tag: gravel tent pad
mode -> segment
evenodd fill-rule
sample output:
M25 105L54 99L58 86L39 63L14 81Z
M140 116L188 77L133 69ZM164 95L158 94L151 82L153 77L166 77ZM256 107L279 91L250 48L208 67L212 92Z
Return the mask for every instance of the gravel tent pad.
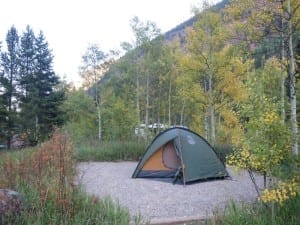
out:
M78 182L81 183L85 191L98 197L103 198L108 196L123 207L127 208L132 216L141 216L143 220L152 224L159 223L164 223L172 221L182 221L209 218L215 210L219 209L221 210L232 200L236 202L252 202L256 199L257 194L253 184L247 172L236 173L230 168L227 169L232 179L207 181L205 182L199 182L187 185L175 184L152 179L144 179L140 178L136 179L131 178L133 172L138 162L87 162L78 164ZM263 178L259 175L256 179L259 186L262 187L263 183Z

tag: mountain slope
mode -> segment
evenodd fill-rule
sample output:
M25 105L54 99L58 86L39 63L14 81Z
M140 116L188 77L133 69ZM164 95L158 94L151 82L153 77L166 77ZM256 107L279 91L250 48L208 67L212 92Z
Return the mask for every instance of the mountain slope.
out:
M195 22L197 21L197 17L195 16L194 16L189 19L178 25L172 29L166 32L164 35L167 42L173 41L175 37L179 37L181 43L184 43L185 37L186 36L185 33L186 28L191 27L192 27ZM219 11L225 8L226 4L230 3L229 2L229 0L224 0L214 5L213 8L214 10Z
M178 25L172 29L163 34L166 43L169 43L175 39L175 38L179 38L180 43L184 46L186 35L186 28L190 27L194 26L193 25L197 20L197 16L194 16L189 19ZM112 77L121 76L121 72L118 68L118 63L119 65L122 61L126 61L129 57L132 57L131 52L128 52L118 60L117 60L115 64L111 66L110 70L105 74L99 83L100 84L104 84L109 81ZM225 8L226 5L228 4L230 0L222 0L222 1L214 5L212 8L218 12ZM136 48L135 50L132 51L136 51Z

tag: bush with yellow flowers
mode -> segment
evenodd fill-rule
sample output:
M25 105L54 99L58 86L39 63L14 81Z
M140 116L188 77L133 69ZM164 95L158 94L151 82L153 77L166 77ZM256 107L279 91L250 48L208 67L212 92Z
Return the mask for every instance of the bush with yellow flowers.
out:
M233 153L227 157L227 164L250 171L255 171L264 174L264 176L272 178L273 182L272 186L263 190L260 195L260 200L265 203L279 203L280 205L287 200L296 196L300 191L300 177L298 180L299 172L299 167L295 163L295 156L292 155L291 146L291 136L289 127L284 123L282 122L276 106L271 100L265 97L263 98L264 104L260 109L258 104L257 112L254 106L248 112L248 120L244 127L244 131L240 139L236 141Z
M289 121L284 121L281 117L281 96L276 84L281 79L276 80L273 73L274 66L270 65L270 73L266 73L264 69L260 71L257 70L250 75L246 82L249 89L249 95L247 101L235 106L235 110L238 110L239 120L241 121L242 127L239 138L233 139L233 153L227 157L226 163L240 169L246 169L249 173L256 172L264 175L265 181L269 181L269 183L265 182L265 188L262 192L253 178L252 181L258 193L260 202L267 206L266 215L271 216L257 224L299 224L299 216L300 192L300 157L292 154L292 138L290 125ZM245 224L240 221L234 224Z
M290 136L288 128L285 124L281 123L280 118L277 112L271 109L269 109L256 118L250 118L250 119L245 130L247 130L236 145L235 150L232 154L227 157L227 163L244 169L249 169L260 172L268 173L271 176L273 168L284 162L290 154L291 145Z
M265 189L262 193L259 199L265 203L275 202L281 204L283 204L283 202L291 198L296 196L298 191L299 191L299 183L298 183L294 180L293 180L289 182L283 182L279 181L277 187L270 189Z

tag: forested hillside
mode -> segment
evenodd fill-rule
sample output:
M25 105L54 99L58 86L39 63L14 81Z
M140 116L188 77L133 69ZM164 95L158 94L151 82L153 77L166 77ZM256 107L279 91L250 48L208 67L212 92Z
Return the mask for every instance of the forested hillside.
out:
M159 130L174 126L185 126L197 132L207 139L213 146L228 147L234 151L227 159L227 163L252 171L261 172L266 176L275 175L292 175L287 177L280 177L287 182L273 184L278 188L276 193L267 189L262 198L264 202L282 202L294 196L299 182L299 169L296 165L299 158L298 148L297 97L297 79L299 75L299 37L300 2L294 0L276 1L249 1L234 0L221 2L218 8L205 4L194 17L165 34L161 34L156 24L149 21L143 22L136 17L132 19L131 26L136 41L122 44L127 53L116 61L114 55L105 53L96 45L92 45L83 56L84 62L81 72L84 82L84 87L90 95L84 95L84 89L70 94L68 103L81 102L73 111L80 110L81 115L70 115L69 129L78 136L92 136L100 142L107 140L128 140L133 138L150 140ZM295 165L294 169L288 169L283 165ZM89 124L88 129L81 124ZM91 102L95 103L87 107Z
M193 25L197 20L197 16L194 16L189 19L178 25L174 28L170 30L163 34L166 41L167 42L171 42L175 38L179 38L180 42L183 44L184 44L186 35L186 31L185 33L186 28L190 27L194 26ZM212 6L211 6L216 12L220 12L221 10L225 8L226 4L230 3L229 2L229 0L223 0L218 3Z
M46 140L57 126L63 127L63 139L58 138L41 147L34 156L40 164L32 168L41 175L40 165L57 166L55 170L49 170L53 176L56 170L60 189L54 189L60 198L50 195L55 201L59 200L59 215L77 216L77 211L67 214L61 206L65 204L67 208L76 204L66 201L67 192L72 195L65 187L74 187L73 179L65 179L65 168L72 170L72 166L63 165L74 158L70 150L83 153L76 156L80 160L137 160L146 146L159 131L174 126L182 126L187 127L203 136L215 149L231 151L224 160L228 165L247 170L255 186L254 172L263 175L265 179L264 191L256 186L258 197L258 204L240 211L234 204L233 212L225 213L213 220L212 224L286 224L299 225L300 168L298 127L300 99L299 88L300 60L300 0L225 0L214 7L204 3L201 9L195 12L195 16L162 35L156 24L150 21L142 21L136 16L129 22L135 39L132 43L122 43L121 46L126 53L120 57L117 52L103 52L97 44L91 44L83 55L80 67L80 75L83 79L82 87L76 88L61 82L52 67L53 56L43 33L35 34L29 25L20 36L14 25L7 33L6 39L0 46L0 144L4 143L10 149L13 138L19 137L29 145L35 145ZM23 178L21 161L15 167L21 175L10 173L13 163L3 164L6 171L2 180ZM48 195L48 174L45 172L47 182L40 196ZM31 169L31 157L27 163L26 168ZM52 158L52 150L56 154L58 158ZM48 210L43 210L49 218ZM38 179L37 188L41 187Z
M165 34L160 34L156 25L150 22L144 23L137 18L131 21L132 30L136 38L135 43L123 43L123 47L127 50L126 54L115 62L112 56L104 53L94 45L94 50L98 50L101 56L92 67L97 70L83 70L81 74L85 80L93 74L97 81L88 80L89 93L99 93L98 104L101 114L101 130L103 137L108 139L130 137L133 133L133 129L140 124L150 125L156 123L168 126L175 125L182 125L192 128L200 133L213 143L231 145L241 132L244 122L249 120L250 115L243 110L252 105L252 101L258 101L260 105L270 104L279 111L279 115L282 120L288 122L290 117L294 118L288 95L292 86L288 83L290 76L288 67L290 63L289 52L292 48L295 56L295 48L298 39L297 32L297 15L291 18L292 28L292 34L288 35L288 21L283 21L281 26L279 12L269 12L260 0L255 3L238 3L234 2L235 6L226 4L229 1L222 1L217 7L203 6L204 11ZM293 37L293 45L289 47L289 36ZM268 103L260 101L262 96L266 97ZM294 71L291 79L295 79Z

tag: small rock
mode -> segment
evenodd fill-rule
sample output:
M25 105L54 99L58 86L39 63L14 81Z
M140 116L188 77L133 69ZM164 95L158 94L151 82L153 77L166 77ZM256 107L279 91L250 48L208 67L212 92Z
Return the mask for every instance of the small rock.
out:
M21 214L19 213L23 210L24 202L23 196L19 193L15 191L8 189L0 189L0 218L3 216L8 215L12 215Z

